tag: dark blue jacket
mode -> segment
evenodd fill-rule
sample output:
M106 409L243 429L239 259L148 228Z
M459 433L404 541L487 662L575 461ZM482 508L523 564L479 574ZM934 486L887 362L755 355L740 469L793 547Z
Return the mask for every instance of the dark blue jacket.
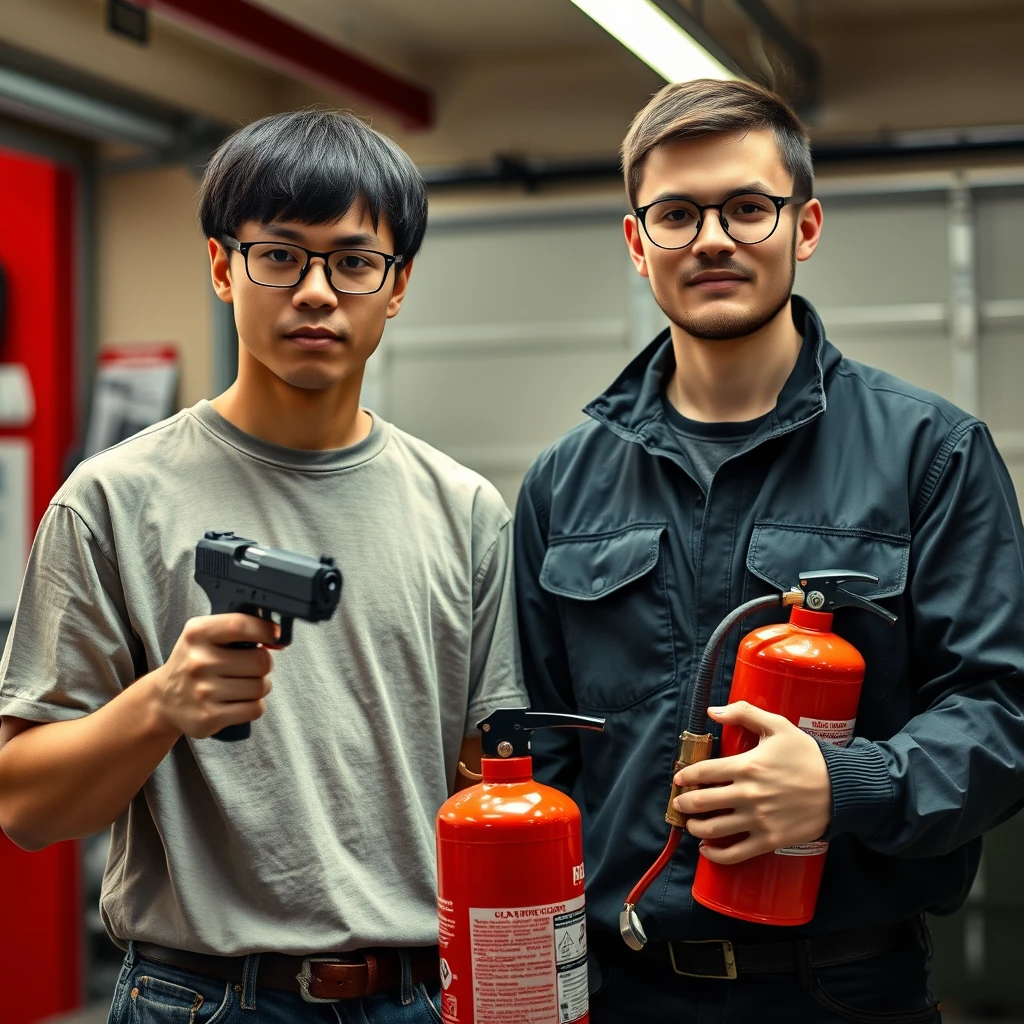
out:
M664 815L673 763L699 656L712 631L730 610L751 598L791 587L802 569L842 567L877 574L879 586L860 589L899 616L896 627L853 608L837 611L834 628L865 655L867 670L853 742L847 749L822 745L832 783L833 811L825 875L815 919L786 934L819 933L899 921L922 911L950 913L964 901L977 868L982 834L1024 805L1024 535L1014 489L985 425L941 398L842 356L826 339L819 317L805 300L793 297L793 320L805 336L801 355L773 410L741 451L722 465L705 495L664 414L660 397L676 365L667 331L633 361L609 389L586 408L589 418L539 455L522 484L516 523L518 607L527 685L535 708L606 715L605 733L537 732L533 741L538 777L572 793L583 813L589 910L593 926L614 931L626 894L656 857L668 835ZM650 938L777 938L778 930L724 918L695 903L690 893L698 842L686 835L679 851L638 907ZM711 704L725 704L740 634L786 615L780 610L749 619L723 652Z

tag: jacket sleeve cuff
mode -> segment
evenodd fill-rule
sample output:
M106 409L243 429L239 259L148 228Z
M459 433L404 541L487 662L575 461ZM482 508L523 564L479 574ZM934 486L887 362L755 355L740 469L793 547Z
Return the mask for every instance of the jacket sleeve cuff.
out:
M852 833L863 839L869 838L881 825L890 811L893 798L893 790L887 765L878 745L858 736L847 748L818 740L828 770L832 791L832 821L822 839L828 840L844 833Z

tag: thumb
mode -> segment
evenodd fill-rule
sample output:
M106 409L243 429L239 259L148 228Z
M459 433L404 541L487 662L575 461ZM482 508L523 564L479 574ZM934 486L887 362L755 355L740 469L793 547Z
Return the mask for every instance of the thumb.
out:
M715 721L725 725L741 727L765 737L772 735L790 723L785 718L757 707L746 701L738 701L723 707L710 707L707 715Z

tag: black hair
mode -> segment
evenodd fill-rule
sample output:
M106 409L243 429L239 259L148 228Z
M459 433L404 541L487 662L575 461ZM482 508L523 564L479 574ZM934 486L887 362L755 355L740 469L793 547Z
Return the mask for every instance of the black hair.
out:
M330 223L342 217L356 203L363 203L376 229L383 215L394 237L395 253L411 259L419 249L427 223L427 197L422 177L406 153L397 144L350 113L314 108L267 116L239 129L220 145L206 166L199 194L199 213L202 229L208 238L220 239L235 232L246 221L292 220L311 225Z

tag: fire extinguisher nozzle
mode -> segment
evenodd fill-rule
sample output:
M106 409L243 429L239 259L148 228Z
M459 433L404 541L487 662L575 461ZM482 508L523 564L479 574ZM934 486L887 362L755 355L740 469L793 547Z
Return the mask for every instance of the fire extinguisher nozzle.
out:
M619 917L620 934L627 946L636 951L641 951L647 942L646 934L632 904L625 903Z

